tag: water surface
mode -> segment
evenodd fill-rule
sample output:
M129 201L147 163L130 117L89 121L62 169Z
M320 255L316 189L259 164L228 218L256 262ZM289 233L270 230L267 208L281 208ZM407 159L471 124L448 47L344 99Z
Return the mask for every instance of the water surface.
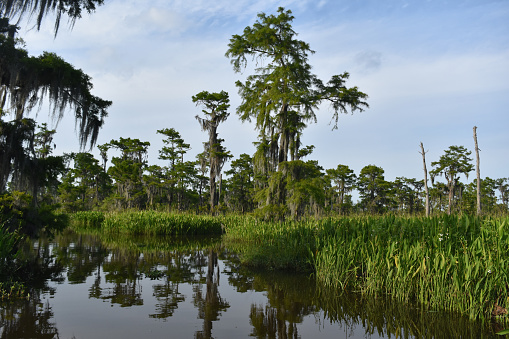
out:
M383 298L364 298L358 293L333 293L317 286L311 276L284 272L262 272L250 270L240 265L237 255L223 246L220 238L181 239L101 237L67 232L51 241L36 241L31 249L38 257L40 267L49 272L50 277L31 295L29 300L0 304L0 338L249 338L481 338L495 337L494 331L502 328L496 324L484 326L453 315L422 311L419 307L398 304Z

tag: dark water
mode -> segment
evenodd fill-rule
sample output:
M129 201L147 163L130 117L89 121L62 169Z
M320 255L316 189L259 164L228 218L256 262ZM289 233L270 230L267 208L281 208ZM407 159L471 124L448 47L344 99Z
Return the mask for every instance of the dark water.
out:
M256 272L240 266L237 256L222 245L220 239L166 239L102 238L95 236L66 233L51 241L36 241L31 251L37 255L40 270L46 272L50 277L26 300L0 304L0 338L245 338L249 337L264 338L483 338L496 337L493 333L503 327L495 323L482 325L453 315L425 312L418 308L391 302L383 298L364 298L358 293L337 294L317 287L310 276L276 272Z

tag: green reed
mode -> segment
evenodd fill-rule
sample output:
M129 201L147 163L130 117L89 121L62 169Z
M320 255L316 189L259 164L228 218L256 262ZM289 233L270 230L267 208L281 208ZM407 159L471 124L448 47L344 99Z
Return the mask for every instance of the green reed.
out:
M222 230L221 219L209 216L185 214L177 214L164 212L150 211L127 211L122 213L111 212L107 213L97 212L79 212L71 215L72 224L74 229L87 230L99 230L106 233L138 235L190 235L221 234Z
M357 291L369 295L387 295L399 301L416 303L427 309L459 312L473 319L485 319L490 317L496 304L509 310L509 218L482 218L462 216L444 216L429 218L384 216L378 217L328 218L320 220L291 221L275 223L263 222L251 217L239 218L233 222L224 221L227 233L223 237L227 247L241 252L243 263L270 269L314 270L318 282L325 286L339 290Z
M322 227L336 230L326 238L317 238L317 248L314 258L314 263L317 279L325 285L340 289L353 289L372 295L387 294L398 300L408 302L417 302L424 307L435 310L457 311L468 316L472 319L490 317L495 304L507 308L509 304L509 219L498 219L448 216L429 218L400 218L388 216L377 218L348 218L331 221Z
M241 259L243 263L252 266L270 269L285 269L303 271L312 269L311 253L315 247L315 236L318 222L313 220L299 222L289 221L273 223L261 221L253 217L247 217L237 218L232 217L223 221L225 225L225 234L222 239L228 248L241 253Z

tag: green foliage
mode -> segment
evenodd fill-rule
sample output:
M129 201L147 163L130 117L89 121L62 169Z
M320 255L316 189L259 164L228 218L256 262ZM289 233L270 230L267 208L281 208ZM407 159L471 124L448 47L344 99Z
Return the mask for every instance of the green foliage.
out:
M346 165L339 164L336 169L327 169L325 179L327 183L331 182L334 184L330 186L329 196L328 198L331 200L331 211L338 211L342 216L352 206L346 201L345 197L348 192L352 191L356 184L356 180L357 178L353 170ZM325 185L328 187L330 185Z
M99 161L93 157L91 153L78 153L71 156L74 162L74 167L68 170L66 174L62 177L62 182L59 187L60 199L65 211L73 212L83 210L89 210L97 206L110 194L111 188L111 179L104 171L103 167L99 166Z
M0 223L6 226L10 231L14 231L18 229L27 229L27 219L30 213L32 197L24 192L14 191L11 193L7 193L0 195Z
M19 259L19 248L20 244L23 240L23 236L16 231L11 232L4 222L0 220L0 301L23 297L27 294L23 283L15 280L19 278L18 274L17 274L22 264Z
M285 188L288 192L287 201L292 217L297 220L307 213L310 214L318 215L318 212L324 204L325 195L323 190L324 184L322 169L315 160L306 162L299 160L285 162L281 164L282 171L285 175Z
M444 176L447 182L448 194L448 214L451 214L453 207L455 188L458 184L460 174L464 174L468 179L468 175L474 168L471 163L472 159L467 157L472 153L462 146L450 146L449 149L445 150L445 154L441 156L439 160L430 164L435 168L430 172L432 184L436 176Z
M0 301L9 300L26 297L26 289L23 283L17 282L0 282Z
M232 161L230 170L226 171L226 174L230 176L227 182L228 199L228 205L232 211L239 211L243 213L251 211L254 207L253 194L254 194L253 175L254 177L252 158L247 154L241 154L238 159Z
M54 205L50 205L43 202L37 207L32 206L32 197L24 192L14 191L11 193L7 193L0 195L0 224L5 225L6 229L12 232L17 231L21 234L34 235L43 230L50 232L61 230L67 226L67 217L57 212L56 210L58 206Z
M417 302L427 309L454 311L467 315L472 319L479 318L489 319L495 303L507 308L507 288L509 281L506 258L509 253L508 219L489 219L446 217L425 219L384 217L361 220L343 219L335 226L334 235L320 240L314 260L318 280L330 286L343 289L350 288L360 289L367 294L390 294L393 298L406 302Z
M60 57L53 53L44 52L40 57L30 57L24 49L18 47L14 38L0 34L0 72L2 76L0 85L6 89L2 94L1 102L7 101L15 110L13 114L17 120L22 119L27 112L40 105L47 97L51 106L53 115L57 120L62 117L66 109L70 109L74 111L81 146L94 145L97 139L98 133L104 122L111 101L104 100L91 94L92 85L90 76L86 75L82 70L75 68Z
M11 232L4 222L0 223L0 224L0 282L3 282L9 279L9 274L16 270L16 260L19 242L23 239L17 231Z
M191 235L222 234L222 223L220 219L209 216L202 216L183 214L175 214L163 212L149 211L140 212L138 211L127 211L120 213L82 212L76 213L71 215L71 221L73 228L85 230L90 229L113 234L148 235Z
M308 55L314 53L306 42L296 39L297 34L292 27L293 16L291 11L280 7L277 15L258 14L258 20L251 26L246 27L242 35L232 35L226 54L230 59L235 73L247 67L247 57L263 61L266 66L255 69L257 74L248 76L246 83L236 82L243 101L236 111L243 121L254 119L262 137L272 137L268 131L275 127L274 136L282 139L283 155L279 162L286 161L289 148L293 148L293 155L298 154L300 134L307 121L317 120L313 110L324 100L331 102L337 123L337 113L346 113L348 106L354 111L369 106L363 101L368 96L355 88L347 89L343 83L348 77L348 73L333 76L326 85L311 72L311 67L308 63Z
M168 129L159 130L156 132L166 136L166 139L163 139L164 146L159 152L159 159L170 161L169 164L160 170L160 175L152 178L146 177L145 181L150 181L150 185L148 190L150 197L149 202L151 206L153 205L152 196L154 195L154 191L159 189L163 191L167 198L167 202L170 207L175 207L179 210L183 209L186 201L190 200L189 186L194 182L194 179L197 175L195 168L195 163L191 162L184 162L184 156L190 148L190 145L185 143L179 132L172 128ZM150 167L149 170L150 171L155 167Z
M374 165L368 165L361 169L358 180L357 185L361 199L361 203L364 209L365 209L371 213L382 213L387 202L390 187L390 183L384 180L384 171L382 168Z
M108 173L115 182L116 190L115 199L119 208L139 208L144 207L145 199L145 193L142 182L143 172L146 167L149 142L143 142L138 139L124 138L120 137L119 140L112 140L107 144L102 146L118 149L121 153L119 157L112 157L112 166L108 169Z
M421 191L424 184L423 180L418 181L414 178L411 179L403 177L397 177L395 181L392 183L391 194L394 200L397 205L394 210L406 211L410 214L416 214L416 212L422 212L424 208L423 204L419 197Z
M499 206L497 206L497 199L496 192L498 187L497 185L497 181L487 177L485 179L481 179L481 206L484 214L489 215L493 215L499 213ZM472 215L476 214L477 194L477 179L474 179L473 182L466 185L462 191L462 195L460 203L460 207L462 212Z
M247 67L248 58L255 59L264 65L255 69L256 74L249 75L244 83L237 81L237 86L243 103L236 110L242 121L254 120L256 129L260 132L257 153L254 157L254 169L257 182L256 190L265 190L265 195L275 195L276 199L268 198L260 207L267 205L281 205L287 203L286 198L291 200L288 207L292 210L299 209L300 202L298 196L303 190L296 187L291 188L292 197L287 197L281 176L273 178L275 170L281 171L281 164L290 161L299 161L301 157L310 153L311 149L307 148L300 152L302 132L309 122L316 121L315 109L324 101L329 101L334 111L333 119L337 128L338 114L362 110L369 105L364 101L368 96L355 88L345 88L345 81L350 77L348 73L332 76L331 80L325 84L311 72L311 66L308 62L308 55L314 53L306 42L296 39L297 34L292 27L293 16L291 11L280 7L275 15L258 14L258 20L251 26L245 28L242 35L232 35L226 55L230 60L235 72L240 72ZM271 188L275 183L278 187L276 192ZM301 183L310 188L308 183Z
M306 220L299 222L263 222L254 218L232 219L224 221L226 233L223 238L228 247L240 251L244 264L271 269L314 270L318 282L337 290L356 290L368 295L380 296L385 295L405 303L417 303L424 309L436 311L441 310L457 312L466 315L472 319L489 319L496 304L506 310L509 306L509 273L506 268L509 255L509 218L454 217L445 215L440 217L426 218L386 216L382 217L330 218L319 220Z
M275 222L265 222L253 217L246 217L240 218L230 218L224 220L225 228L225 234L223 237L223 241L227 247L241 253L241 261L245 264L250 266L273 270L287 270L308 271L312 269L310 258L310 254L315 245L315 239L314 234L316 226L316 221L305 221L297 222L293 221ZM283 205L279 208L285 208ZM264 208L269 208L270 205Z

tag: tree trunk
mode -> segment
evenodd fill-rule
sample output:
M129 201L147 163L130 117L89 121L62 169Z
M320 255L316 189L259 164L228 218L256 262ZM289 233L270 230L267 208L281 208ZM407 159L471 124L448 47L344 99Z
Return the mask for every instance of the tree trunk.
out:
M454 195L454 189L455 185L454 180L452 177L448 182L448 191L449 189L448 196L448 209L447 214L450 215L451 215L452 211L452 206Z
M425 196L425 201L426 217L429 217L430 211L429 196L429 192L427 182L427 170L425 158L425 152L423 147L423 143L421 142L420 144L422 157L423 159L424 180Z
M477 135L476 131L477 127L475 125L473 128L473 136L475 145L476 159L476 164L477 184L477 216L481 215L481 193L480 164L479 147L478 149Z
M215 181L216 175L215 171L212 170L212 165L211 167L209 181L210 201L210 207L211 213L214 213L214 209L216 200L216 185Z
M211 213L214 213L214 209L216 205L216 178L218 174L217 171L219 167L217 163L219 162L217 151L217 125L213 122L214 118L211 118L212 122L209 131L210 135L209 136L209 164L210 168L209 177L210 202L210 209Z

